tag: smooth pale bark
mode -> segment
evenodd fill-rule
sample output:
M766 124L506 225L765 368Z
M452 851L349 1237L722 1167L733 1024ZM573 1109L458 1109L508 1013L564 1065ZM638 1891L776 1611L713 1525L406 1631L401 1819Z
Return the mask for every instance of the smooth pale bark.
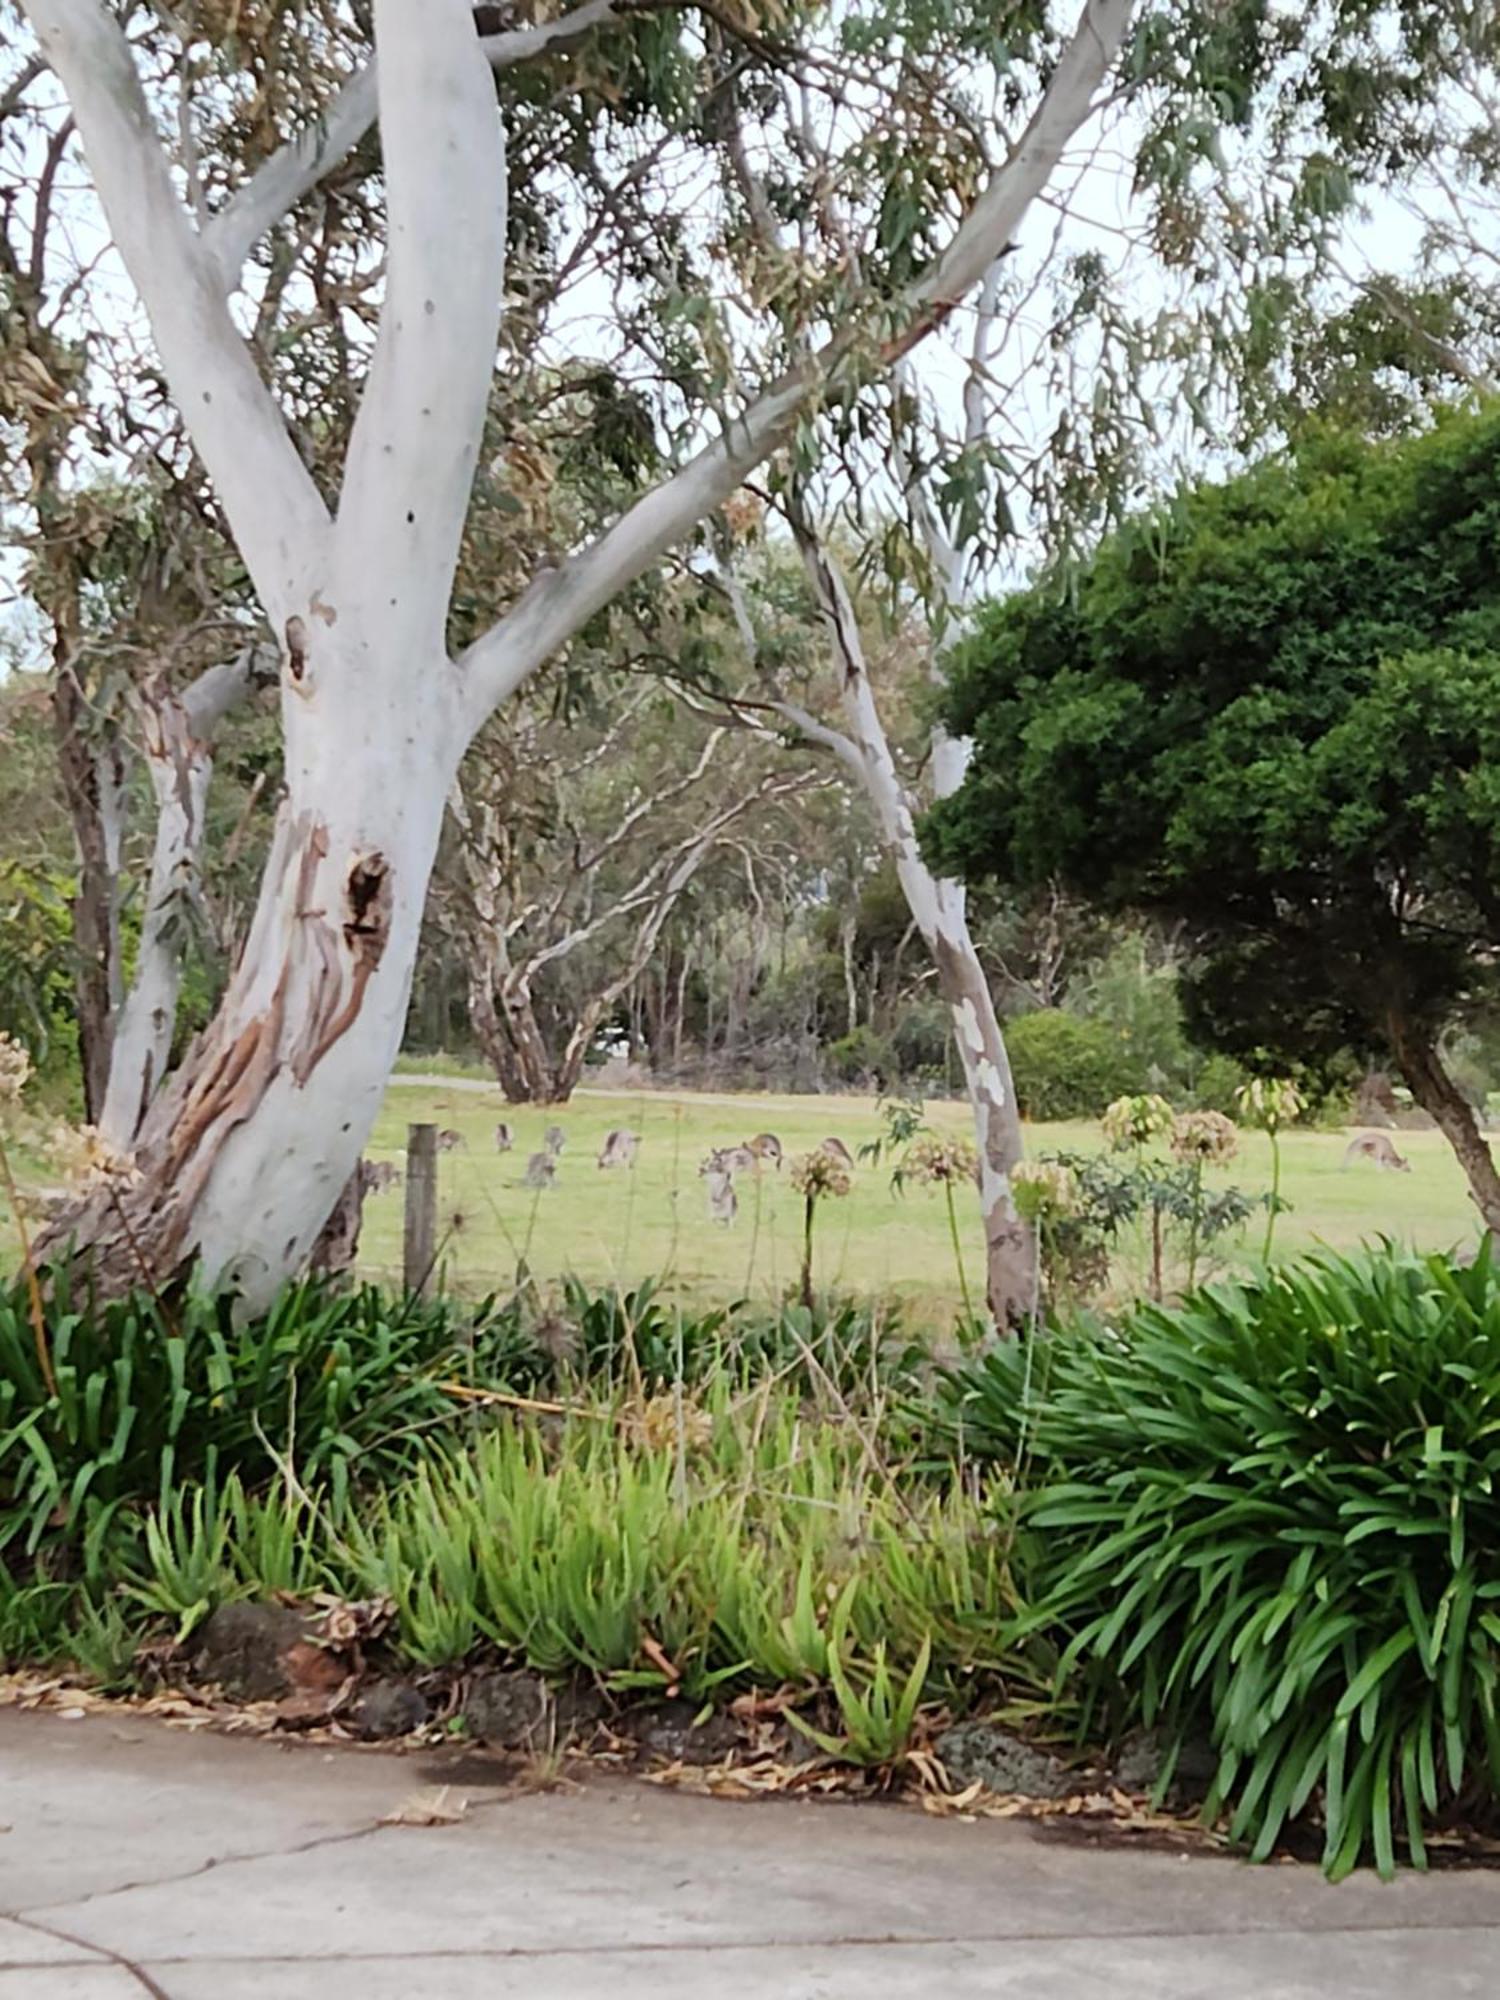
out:
M148 686L141 696L141 743L157 806L153 850L133 979L116 1015L107 1088L95 1122L108 1146L123 1153L132 1147L147 1105L165 1075L176 1022L182 971L182 932L200 893L199 863L217 727L265 672L260 654L250 649L238 659L210 669L180 695Z
M535 582L500 623L456 664L444 652L444 624L495 361L504 270L504 152L493 82L466 0L374 0L379 112L389 229L385 300L371 373L351 440L336 521L326 509L225 306L225 265L178 200L125 35L100 0L22 0L47 58L66 90L109 227L146 310L173 395L275 630L286 635L282 693L287 788L249 939L216 1018L149 1109L137 1145L137 1183L97 1189L60 1220L44 1248L92 1247L103 1283L162 1282L195 1260L259 1302L301 1264L356 1165L399 1044L441 814L466 744L491 710L616 595L725 500L784 441L830 374L860 352L866 329L852 325L723 426L722 433L589 547ZM954 308L1008 241L1092 107L1130 21L1131 0L1089 0L1027 127L943 252L903 298L884 304L882 359L893 363Z
M803 523L797 522L798 537L814 593L830 636L846 731L831 731L791 704L780 705L789 719L835 752L869 797L912 917L931 956L952 1023L974 1122L979 1168L979 1200L986 1245L987 1298L998 1327L1017 1325L1034 1309L1036 1297L1035 1248L1032 1233L1016 1213L1010 1178L1023 1156L1023 1138L1009 1062L989 986L969 932L963 885L936 877L921 856L912 801L897 772L866 667L858 623L841 574ZM949 757L948 781L962 781L961 763Z

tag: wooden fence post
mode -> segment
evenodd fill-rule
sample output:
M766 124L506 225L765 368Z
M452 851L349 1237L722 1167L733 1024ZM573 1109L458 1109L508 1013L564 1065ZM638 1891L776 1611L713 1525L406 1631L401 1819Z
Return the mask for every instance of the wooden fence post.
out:
M425 1296L431 1285L436 1257L437 1216L437 1127L432 1123L411 1123L408 1128L404 1213L403 1280L407 1295Z

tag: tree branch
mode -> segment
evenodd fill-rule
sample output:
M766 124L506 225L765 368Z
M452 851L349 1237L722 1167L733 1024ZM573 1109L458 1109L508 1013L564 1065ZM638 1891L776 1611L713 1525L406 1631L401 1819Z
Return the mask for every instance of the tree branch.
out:
M813 395L844 363L867 327L856 325L837 334L807 361L798 364L740 415L726 419L722 433L664 483L638 501L594 543L534 582L502 620L462 657L470 731L592 616L729 496L754 468L787 441ZM942 254L888 311L882 360L891 366L945 318L1010 242L1034 197L1045 187L1067 144L1092 111L1095 92L1121 46L1134 0L1086 0L1084 11L1020 140L989 181Z
M101 204L114 239L144 305L174 395L273 625L278 629L304 596L308 568L327 535L327 512L283 425L282 418L225 306L215 270L178 199L126 38L99 0L23 0L43 53L68 94Z
M257 241L350 154L376 122L381 110L377 63L373 58L342 87L317 121L264 162L204 230L204 243L216 262L225 291L237 288L246 258ZM551 22L479 38L478 47L495 71L575 48L597 30L642 9L640 0L585 0L583 4Z

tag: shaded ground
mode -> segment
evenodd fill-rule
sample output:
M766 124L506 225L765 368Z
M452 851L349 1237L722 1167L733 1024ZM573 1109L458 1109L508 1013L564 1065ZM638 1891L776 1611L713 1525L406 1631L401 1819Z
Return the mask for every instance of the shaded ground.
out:
M995 1995L1056 2000L1398 2000L1438 1991L1454 2000L1493 1993L1500 1918L1492 1874L1406 1876L1386 1886L1365 1875L1331 1889L1309 1868L1256 1869L1208 1855L1091 1851L1019 1824L926 1819L918 1811L773 1802L732 1805L606 1781L544 1794L505 1788L503 1765L259 1743L177 1732L123 1712L60 1717L4 1709L0 1722L0 2000L345 2000L505 2000L505 1996L671 2000L956 2000ZM451 1824L380 1824L446 1780Z

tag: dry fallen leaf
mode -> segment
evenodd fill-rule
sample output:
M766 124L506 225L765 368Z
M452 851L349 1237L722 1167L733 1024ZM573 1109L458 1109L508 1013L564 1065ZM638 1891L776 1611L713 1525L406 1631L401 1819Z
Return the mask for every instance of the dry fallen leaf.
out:
M441 1785L413 1793L382 1818L379 1824L427 1827L459 1823L467 1816L468 1798L454 1792L449 1785Z

